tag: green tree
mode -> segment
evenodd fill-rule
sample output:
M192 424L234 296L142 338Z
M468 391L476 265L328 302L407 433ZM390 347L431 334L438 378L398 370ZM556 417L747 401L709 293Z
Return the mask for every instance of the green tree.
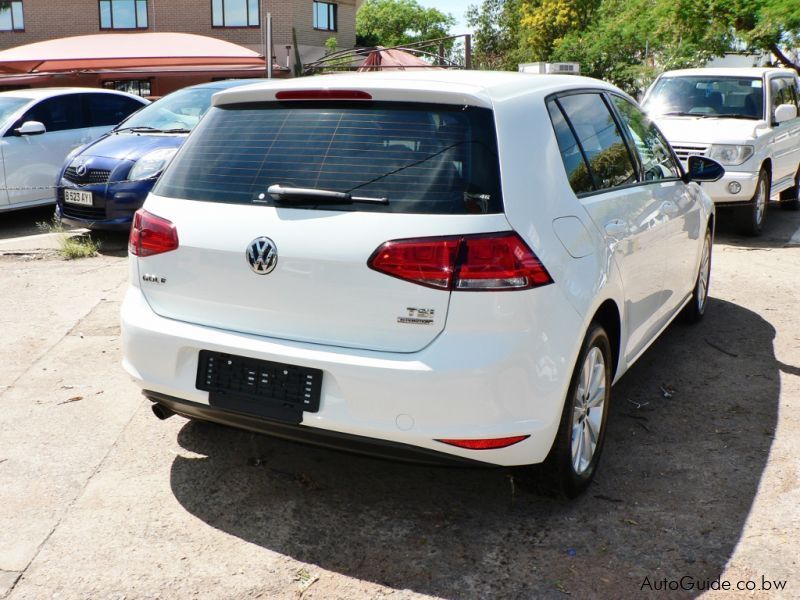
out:
M659 73L667 69L701 66L713 56L723 54L730 46L733 38L731 29L714 6L716 0L603 0L587 26L575 28L556 41L546 60L579 62L583 74L607 80L634 94L645 87Z
M524 37L520 40L524 47L529 58L536 61L544 61L548 60L559 43L568 35L574 32L586 31L594 24L601 4L601 0L541 0L534 2L523 2L520 6L521 25Z
M390 47L449 36L449 30L455 23L455 18L434 8L424 8L415 0L367 0L359 10L356 16L356 28L357 46L380 46Z
M480 69L497 69L516 70L518 62L522 62L519 55L520 47L519 33L520 29L520 10L524 0L484 0L483 4L469 6L466 16L468 22L473 29L473 64Z
M784 49L800 47L800 2L796 0L719 0L719 11L726 15L729 26L735 30L737 38L745 43L749 49L769 51L777 57L779 64L796 69L800 74L800 61L798 56L793 57Z

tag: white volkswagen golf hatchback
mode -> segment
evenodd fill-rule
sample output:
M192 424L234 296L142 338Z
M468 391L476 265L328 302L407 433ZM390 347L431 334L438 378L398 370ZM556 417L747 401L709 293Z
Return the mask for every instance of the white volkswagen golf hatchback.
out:
M708 157L691 157L687 175L663 137L629 97L606 83L579 77L442 71L438 72L326 76L243 87L214 95L213 106L185 143L135 218L130 239L130 285L122 309L125 367L142 388L160 419L176 414L353 451L421 460L509 466L541 465L532 471L569 497L581 493L594 476L603 443L611 387L681 311L697 320L706 307L713 233L713 203L695 182L720 178L724 170Z

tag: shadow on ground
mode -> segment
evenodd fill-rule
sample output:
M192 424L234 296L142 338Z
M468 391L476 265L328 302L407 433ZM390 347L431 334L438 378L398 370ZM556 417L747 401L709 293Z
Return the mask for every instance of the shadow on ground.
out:
M175 458L170 480L175 497L188 511L214 527L280 554L358 579L448 598L556 596L640 597L644 577L713 579L719 576L738 541L764 469L776 425L780 367L773 354L774 329L758 315L733 304L712 299L706 319L697 327L674 324L615 388L607 444L598 479L585 496L572 502L561 502L514 490L505 470L442 469L394 463L318 449L207 424L190 422L180 430L179 444L206 459Z
M716 241L739 247L758 249L782 248L788 244L793 237L800 243L800 211L783 209L777 202L771 202L766 213L762 234L757 237L746 236L739 232L736 221L738 208L717 208Z
M110 231L90 231L91 238L97 245L99 254L106 256L127 257L128 239L129 235L128 232Z
M41 234L44 231L36 224L41 223L52 224L54 216L54 206L45 206L31 209L19 210L0 213L0 240L8 239L25 236Z

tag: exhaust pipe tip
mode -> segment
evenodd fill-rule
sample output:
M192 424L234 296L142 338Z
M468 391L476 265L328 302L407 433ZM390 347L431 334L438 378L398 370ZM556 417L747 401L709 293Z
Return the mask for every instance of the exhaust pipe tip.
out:
M154 415L160 420L165 420L174 415L174 412L168 408L160 404L156 403L151 406Z

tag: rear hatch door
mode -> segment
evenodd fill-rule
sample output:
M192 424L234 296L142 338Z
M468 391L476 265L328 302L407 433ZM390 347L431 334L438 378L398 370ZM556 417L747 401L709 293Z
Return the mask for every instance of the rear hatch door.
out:
M154 311L164 317L254 335L344 347L411 353L429 344L445 327L450 292L420 285L373 271L367 261L385 241L508 230L509 226L503 213L492 112L487 109L401 103L271 103L213 108L177 155L144 207L148 212L175 223L180 243L178 250L138 259L143 292ZM351 195L348 199L333 201L319 194L329 192Z

